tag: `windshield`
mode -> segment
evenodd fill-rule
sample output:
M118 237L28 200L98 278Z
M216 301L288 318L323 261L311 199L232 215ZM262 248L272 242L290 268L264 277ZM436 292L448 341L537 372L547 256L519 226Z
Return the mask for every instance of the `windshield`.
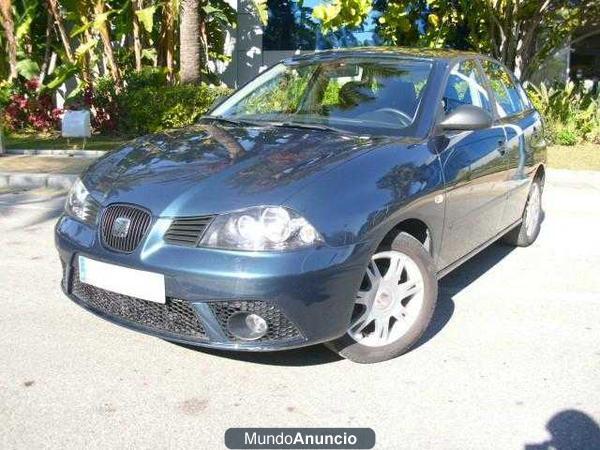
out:
M349 59L304 63L281 63L261 75L238 91L213 111L211 115L237 120L323 125L358 132L367 130L384 133L408 129L414 122L432 66L431 62L408 59L375 60L371 58Z

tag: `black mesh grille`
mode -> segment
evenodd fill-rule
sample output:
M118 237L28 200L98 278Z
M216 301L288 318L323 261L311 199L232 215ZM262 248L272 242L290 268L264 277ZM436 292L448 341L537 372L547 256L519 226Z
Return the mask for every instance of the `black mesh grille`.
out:
M190 217L174 218L164 237L165 241L170 244L188 246L197 246L207 226L213 218L213 216L204 216L200 217Z
M62 273L63 275L61 281L62 287L66 292L69 288L68 275L69 273L67 269L67 264L61 257L60 260L62 267Z
M139 244L146 234L150 225L152 219L150 213L138 207L127 205L120 205L111 205L104 210L101 221L101 228L102 240L105 246L111 249L123 252L132 252ZM130 221L126 230L119 226L122 221Z
M206 334L204 329L191 305L183 300L168 298L165 304L156 303L115 293L80 282L77 268L75 265L71 278L71 292L77 299L93 309L108 315L152 330L166 332L187 338L206 339Z
M244 312L255 313L265 319L268 325L268 333L257 341L283 341L296 340L303 337L297 327L285 317L276 306L264 301L233 301L231 302L210 302L210 306L218 321L224 333L232 340L237 339L227 330L227 322L231 315L237 312Z

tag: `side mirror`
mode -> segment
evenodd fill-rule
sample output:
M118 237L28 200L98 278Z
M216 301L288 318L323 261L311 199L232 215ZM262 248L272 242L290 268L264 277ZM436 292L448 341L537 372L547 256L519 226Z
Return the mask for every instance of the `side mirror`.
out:
M472 105L461 105L445 116L439 124L439 127L444 130L477 130L491 127L493 120L491 115L486 111L480 107Z

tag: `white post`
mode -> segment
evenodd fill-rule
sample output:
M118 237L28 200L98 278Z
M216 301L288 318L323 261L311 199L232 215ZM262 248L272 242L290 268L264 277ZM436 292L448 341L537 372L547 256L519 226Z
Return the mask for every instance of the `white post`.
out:
M571 37L570 34L567 40L567 46L568 52L567 50L566 72L566 76L565 83L568 83L570 79L570 72L571 58L572 46Z

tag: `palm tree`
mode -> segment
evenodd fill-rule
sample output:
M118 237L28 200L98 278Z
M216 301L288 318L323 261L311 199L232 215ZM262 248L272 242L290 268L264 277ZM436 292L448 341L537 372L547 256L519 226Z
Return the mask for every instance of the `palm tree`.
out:
M162 10L162 18L161 22L158 58L162 66L166 67L167 71L167 77L170 83L173 81L173 77L175 64L176 24L179 8L179 0L168 0L163 3Z
M133 20L133 41L135 60L135 66L137 72L141 71L142 65L142 46L140 32L140 23L139 19L136 14L136 11L141 11L144 7L144 0L136 0L131 3L131 7L133 12L132 16Z
M13 16L12 5L12 0L0 0L0 17L5 33L7 44L6 43L10 69L9 80L10 81L18 77L17 64L17 43L15 33Z
M110 29L107 23L107 20L103 20L96 25L102 41L104 49L104 55L113 80L118 87L120 84L120 72L115 60L112 44ZM96 17L102 17L106 11L106 4L105 0L96 0L93 9Z
M69 62L73 63L74 61L70 38L65 28L59 5L58 0L47 0L48 2L49 9L53 18L59 33L62 42L66 57Z
M200 16L199 12L200 4L200 0L181 0L180 33L180 78L182 83L197 83L200 79L201 65L200 24Z

